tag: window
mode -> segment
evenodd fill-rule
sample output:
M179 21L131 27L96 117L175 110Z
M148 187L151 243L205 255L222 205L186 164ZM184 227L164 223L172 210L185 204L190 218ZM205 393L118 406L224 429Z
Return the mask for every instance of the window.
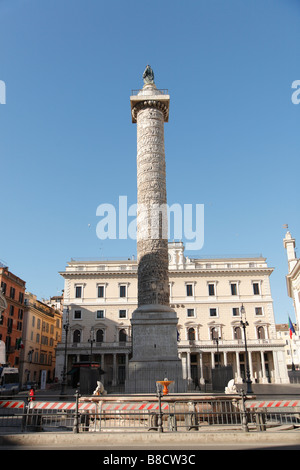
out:
M253 294L255 295L259 295L260 293L260 287L259 283L253 283Z
M13 299L15 298L15 288L14 287L10 287L10 298Z
M74 319L81 319L81 310L75 310L74 313Z
M2 294L3 293L5 296L6 292L7 284L5 282L1 281Z
M96 319L103 319L104 317L104 310L97 310L96 315Z
M212 327L210 331L211 339L212 340L217 340L221 339L219 329L215 327Z
M81 298L82 296L82 286L76 286L75 289L75 297L77 298Z
M240 309L238 307L234 307L233 309L232 307L232 315L235 316L240 316Z
M125 329L121 329L119 332L119 342L126 342L127 340L127 336L126 331Z
M98 329L100 330L97 330L96 335L96 342L98 343L102 343L104 340L104 331L102 329Z
M12 318L8 318L7 321L7 332L8 334L12 333L13 324L13 320Z
M189 328L188 333L188 339L192 341L196 340L195 339L195 329L193 328Z
M22 303L23 303L24 297L24 293L20 292L19 293L19 302Z
M13 316L14 314L14 306L12 305L10 305L10 316Z
M98 298L103 298L104 296L104 286L102 285L98 285Z
M243 338L242 337L241 328L238 326L234 328L234 338L235 340L239 340Z
M122 298L126 297L126 285L120 285L119 288L120 293L120 297L124 297Z
M81 335L81 334L80 330L76 329L78 330L74 330L73 335L73 343L80 343Z
M210 317L216 317L217 315L217 309L215 308L210 308Z
M259 326L257 329L257 333L258 339L265 339L265 331L263 326Z
M209 296L215 296L215 285L213 284L208 284L208 288Z
M127 314L126 310L119 310L119 316L120 320L122 318L127 318Z
M264 315L263 314L263 310L262 307L255 307L255 315L260 316Z
M193 296L193 285L191 284L187 284L186 287L186 296Z
M191 309L187 309L187 317L195 317L195 311L192 307Z
M231 283L231 295L237 295L237 284L235 283Z

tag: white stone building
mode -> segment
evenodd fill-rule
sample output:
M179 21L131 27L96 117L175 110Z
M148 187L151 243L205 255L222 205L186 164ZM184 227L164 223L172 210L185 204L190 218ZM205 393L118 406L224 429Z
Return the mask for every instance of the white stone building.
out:
M285 342L285 358L288 371L292 371L293 369L298 370L300 369L300 345L298 327L296 324L293 324L295 332L295 334L293 333L291 337L290 333L289 324L288 323L284 324L276 324L277 337Z
M249 365L252 382L261 383L288 383L287 369L285 361L284 341L277 339L269 277L274 269L267 266L266 259L261 257L221 259L192 259L185 256L183 242L169 243L169 271L170 303L177 313L178 319L178 349L183 369L183 377L192 381L197 378L201 384L211 382L211 368L231 365L236 383L241 383L245 377L245 343L241 323L241 305L245 308L247 322L246 335L249 357ZM137 261L132 259L118 261L72 260L67 264L65 271L60 273L65 278L64 299L64 324L68 307L69 329L67 344L67 370L71 371L73 362L92 360L100 363L105 372L104 383L115 385L124 383L129 360L131 356L131 315L137 306ZM58 346L56 374L60 379L63 367L65 346L65 330L61 342Z
M288 273L286 277L288 295L292 298L294 306L296 322L299 327L300 322L300 259L296 257L295 244L295 239L291 235L291 234L288 230L283 241L284 247L287 251L288 267ZM299 337L299 328L298 329L298 339Z

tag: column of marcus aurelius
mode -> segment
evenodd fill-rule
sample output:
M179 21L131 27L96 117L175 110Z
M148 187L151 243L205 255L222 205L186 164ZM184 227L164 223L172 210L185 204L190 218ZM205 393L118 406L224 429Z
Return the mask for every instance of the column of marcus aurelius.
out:
M168 233L167 216L166 175L164 139L164 123L168 121L170 96L164 91L158 90L154 82L154 75L151 67L147 66L143 75L144 85L142 89L131 95L131 104L132 122L137 124L137 243L138 269L138 308L132 313L132 358L129 362L129 373L125 388L129 392L154 392L156 388L156 381L165 379L174 380L173 391L183 391L182 369L181 362L178 358L177 341L177 314L169 305L168 256Z

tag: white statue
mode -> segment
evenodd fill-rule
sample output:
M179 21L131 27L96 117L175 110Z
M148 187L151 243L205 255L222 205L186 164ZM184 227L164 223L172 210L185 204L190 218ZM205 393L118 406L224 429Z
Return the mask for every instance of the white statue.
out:
M98 395L96 396L102 395L106 395L107 393L107 392L104 388L103 384L99 381L97 381L97 386L93 393L93 395Z
M228 386L226 387L225 388L225 393L228 394L235 394L237 393L237 389L235 383L234 384L234 379L232 379L228 382Z

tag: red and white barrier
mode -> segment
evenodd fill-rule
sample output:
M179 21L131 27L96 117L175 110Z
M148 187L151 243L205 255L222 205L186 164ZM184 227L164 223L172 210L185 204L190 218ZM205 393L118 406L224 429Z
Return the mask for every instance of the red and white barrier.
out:
M151 411L156 411L160 408L157 402L139 403L126 403L94 402L79 402L78 409L82 411L88 410L99 411L115 411L117 410L121 412L126 411L138 411L142 410ZM287 408L300 406L300 400L272 400L268 401L246 401L246 407L251 409L256 408ZM76 410L76 402L61 402L31 401L29 405L31 409L44 410ZM24 408L24 401L12 400L0 400L0 408L13 409L20 409ZM161 406L162 410L168 411L170 404L162 402Z
M159 409L158 403L108 403L102 402L102 404L99 402L81 402L77 405L79 410L90 410L96 411L97 407L103 411L136 411L145 410L154 411ZM76 402L62 402L32 401L29 403L30 409L45 410L76 410ZM2 400L0 403L0 408L19 409L24 407L24 401L10 400ZM162 403L161 406L162 410L168 410L169 405L166 403Z
M247 408L279 408L284 407L282 408L300 406L300 400L272 400L274 401L269 401L249 402L251 401L245 403Z
M82 411L88 410L99 411L97 410L106 411L134 411L147 410L152 411L160 409L158 403L122 403L88 402L80 402L78 405L78 409ZM30 409L51 410L76 410L76 403L74 402L62 403L64 402L40 402L34 401L30 403ZM161 403L163 404L161 406L163 410L168 410L169 405Z
M1 401L0 402L0 408L8 408L15 409L24 408L24 401L20 401L12 400L11 401L7 400L3 400Z

